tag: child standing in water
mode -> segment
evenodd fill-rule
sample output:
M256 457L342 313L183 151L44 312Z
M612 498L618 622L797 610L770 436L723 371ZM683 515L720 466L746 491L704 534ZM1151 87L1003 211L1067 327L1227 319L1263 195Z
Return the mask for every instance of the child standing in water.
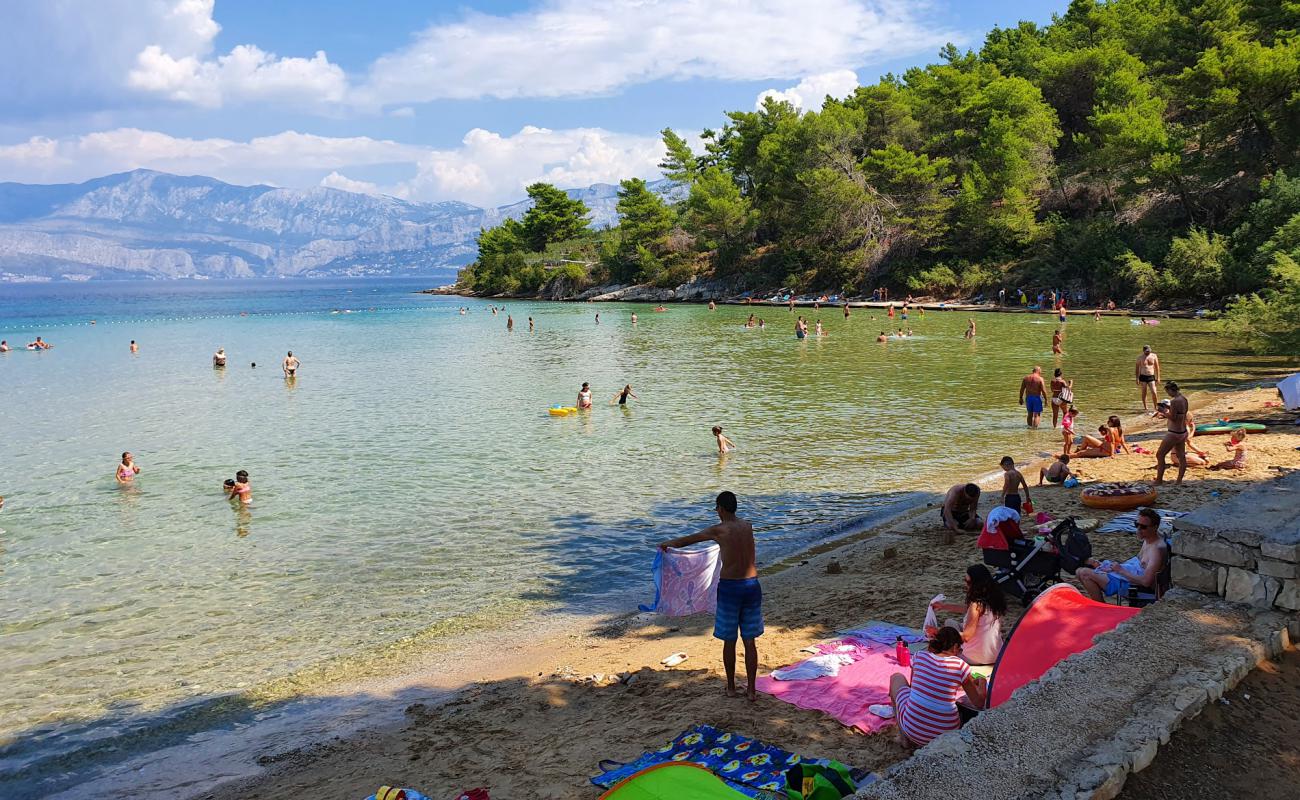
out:
M713 426L712 432L716 440L719 454L726 454L736 449L735 444L727 437L723 435L721 426Z

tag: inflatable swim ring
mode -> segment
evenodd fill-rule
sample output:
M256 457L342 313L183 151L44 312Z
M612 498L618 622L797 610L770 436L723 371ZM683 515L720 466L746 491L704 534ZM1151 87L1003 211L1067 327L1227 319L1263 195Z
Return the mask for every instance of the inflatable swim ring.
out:
M1154 503L1158 494L1153 487L1144 483L1115 482L1094 484L1083 489L1080 495L1081 502L1087 507L1114 510L1129 510Z
M1215 423L1204 423L1196 426L1196 435L1203 435L1223 434L1238 430L1249 432L1267 432L1267 427L1261 423L1239 422L1234 422L1221 420Z
M548 409L548 413L553 416L565 416L576 413L578 409L575 407L568 407L554 406Z

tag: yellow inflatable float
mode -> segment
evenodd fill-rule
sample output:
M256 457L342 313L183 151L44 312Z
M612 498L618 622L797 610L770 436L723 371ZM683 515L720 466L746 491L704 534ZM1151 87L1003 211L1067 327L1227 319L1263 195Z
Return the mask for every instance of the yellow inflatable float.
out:
M578 409L575 407L570 407L554 406L548 409L548 413L553 416L565 416L576 413Z

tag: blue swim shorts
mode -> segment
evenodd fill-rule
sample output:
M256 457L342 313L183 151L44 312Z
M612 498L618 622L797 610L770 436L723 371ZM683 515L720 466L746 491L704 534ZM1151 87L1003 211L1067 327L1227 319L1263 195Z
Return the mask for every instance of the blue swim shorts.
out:
M761 608L762 592L758 578L747 579L721 579L718 584L715 617L714 637L724 641L736 641L738 628L742 639L753 639L763 635L764 627Z
M1104 590L1104 596L1113 596L1122 594L1127 595L1131 582L1115 573L1107 573L1107 584Z
M1025 402L1026 410L1031 413L1042 413L1044 407L1043 400L1041 395L1030 395L1025 398Z

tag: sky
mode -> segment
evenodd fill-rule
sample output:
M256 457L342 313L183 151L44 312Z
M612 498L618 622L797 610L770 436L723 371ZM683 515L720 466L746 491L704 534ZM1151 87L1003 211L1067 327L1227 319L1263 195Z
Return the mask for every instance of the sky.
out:
M325 186L429 202L455 200L489 207L522 199L527 184L542 180L567 188L658 175L661 130L668 126L689 137L723 124L728 110L752 110L768 93L814 111L826 95L842 97L886 74L933 62L946 42L977 49L988 30L1027 19L1045 25L1069 0L464 0L392 0L364 5L353 0L5 0L0 12L0 181L74 183L136 168L205 175L234 183L297 187Z

